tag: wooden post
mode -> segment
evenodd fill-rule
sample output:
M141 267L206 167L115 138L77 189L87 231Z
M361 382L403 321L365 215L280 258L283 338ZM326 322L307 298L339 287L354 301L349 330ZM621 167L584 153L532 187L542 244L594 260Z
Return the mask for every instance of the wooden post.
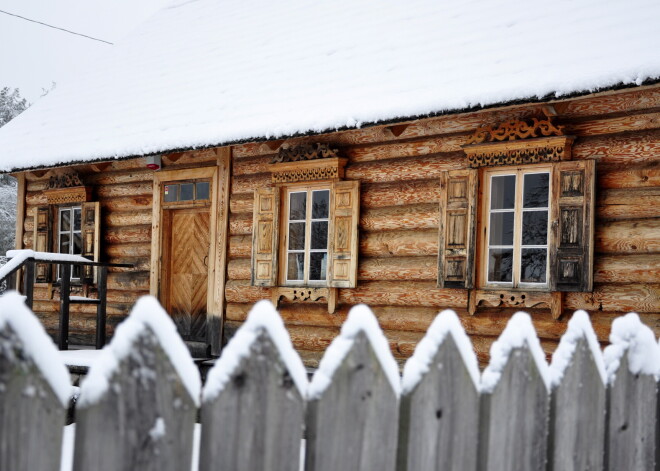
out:
M231 378L217 396L203 402L201 413L202 429L200 451L200 471L222 470L281 471L298 470L304 417L304 400L294 382L281 354L265 330L262 329L250 347L249 355L241 359L230 374Z
M560 385L552 391L551 404L549 450L549 471L603 470L604 460L606 397L606 389L586 339L582 338L578 341L569 366L565 371Z
M26 297L26 304L31 310L33 306L34 291L35 271L35 263L33 259L31 259L26 262L24 273L24 294Z
M430 470L465 471L476 470L479 423L479 392L461 356L452 335L447 335L439 347L427 372L419 384L412 391L402 396L399 438L399 450L397 460L397 471L423 471Z
M71 264L61 264L60 307L59 330L59 350L68 350L69 318L70 296L70 288L71 268Z
M106 319L107 297L107 284L108 266L103 266L98 269L98 300L96 326L96 349L101 349L105 345L106 339Z
M549 397L547 389L527 344L522 348L516 348L511 351L498 383L493 392L482 394L481 401L479 469L485 471L514 470L545 471L548 427Z
M352 347L334 373L331 383L319 398L311 400L308 406L307 424L306 471L333 471L340 470L363 471L371 470L394 471L396 464L398 421L398 399L364 332L359 332L353 341Z
M115 334L129 336L129 353L122 357L117 355L117 364L107 379L107 387L93 399L86 399L85 395L88 391L83 384L76 412L77 419L73 471L93 470L100 471L131 470L152 471L178 471L191 469L193 434L196 412L195 403L154 332L147 326L137 333L128 329ZM95 364L90 370L89 380L95 375ZM108 354L117 354L110 347ZM107 365L97 365L101 369Z
M63 429L65 423L66 411L61 399L57 395L32 357L33 350L47 347L39 343L49 340L44 333L21 338L9 323L5 323L0 329L0 470L28 470L59 471ZM62 374L66 379L66 371L61 364ZM32 322L38 329L38 321L34 318ZM28 311L19 315L32 315ZM55 350L50 341L49 349ZM54 371L49 371L51 379Z
M629 371L628 354L627 351L622 357L613 382L609 385L608 438L607 449L609 470L648 470L653 469L658 439L656 432L657 385L654 376L646 374L634 374Z

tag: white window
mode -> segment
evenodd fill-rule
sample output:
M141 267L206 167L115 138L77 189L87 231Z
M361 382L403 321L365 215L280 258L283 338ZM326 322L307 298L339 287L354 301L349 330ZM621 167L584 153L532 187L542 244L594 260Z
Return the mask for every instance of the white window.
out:
M326 188L291 188L286 190L285 209L286 220L285 224L286 232L284 244L285 250L284 270L285 278L284 282L288 285L316 285L325 286L327 282L329 218L330 198L330 190Z
M58 232L57 247L59 253L75 255L80 255L83 253L82 240L82 210L80 206L74 206L70 207L61 207L58 211ZM71 272L71 280L77 280L81 278L81 270L80 266L73 266ZM58 265L58 278L61 278Z
M486 174L486 238L485 248L486 264L486 285L500 287L545 288L549 286L548 242L551 184L551 168L537 168L531 169L516 169L493 171Z

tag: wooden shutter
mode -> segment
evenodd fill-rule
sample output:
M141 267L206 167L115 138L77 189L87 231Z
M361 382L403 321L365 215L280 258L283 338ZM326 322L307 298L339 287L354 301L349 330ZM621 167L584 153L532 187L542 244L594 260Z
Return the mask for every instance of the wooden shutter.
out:
M439 234L438 287L445 288L472 288L474 283L476 226L476 216L478 181L477 169L462 170L443 172L441 179L441 192Z
M50 206L46 205L34 208L34 227L33 250L39 252L49 252L51 247L52 229L52 214ZM35 271L35 282L51 282L52 267L48 264L37 264Z
M251 280L253 286L277 286L277 261L279 234L279 218L280 196L279 188L262 188L255 190L254 207Z
M330 215L329 244L329 263L328 286L339 288L355 288L357 284L358 238L358 227L360 202L359 189L359 181L339 181L334 183Z
M550 266L551 272L550 282L552 291L593 291L593 254L595 183L595 160L585 161L569 161L556 163L553 174L552 205L551 211L552 229L550 247Z
M100 204L97 202L82 203L82 242L83 256L96 262L99 262L100 238ZM93 283L95 279L95 274L96 270L90 266L83 267L83 282L88 283Z

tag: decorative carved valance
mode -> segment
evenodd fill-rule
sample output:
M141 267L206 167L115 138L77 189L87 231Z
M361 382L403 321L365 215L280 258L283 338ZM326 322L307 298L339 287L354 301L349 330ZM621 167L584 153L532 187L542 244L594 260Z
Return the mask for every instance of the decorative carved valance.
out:
M557 319L561 316L563 309L563 293L559 292L540 292L536 291L520 292L515 292L504 290L471 290L469 295L468 308L469 315L475 315L478 307L512 308L521 309L544 308L550 309L553 318Z
M272 289L271 301L277 308L282 298L290 302L298 303L301 302L311 302L313 303L324 299L328 304L328 312L331 314L335 313L337 300L337 288L298 288L278 287Z
M553 123L550 119L540 120L534 117L531 122L513 120L503 123L498 126L484 126L477 129L463 148L466 153L470 167L474 168L483 166L506 165L516 165L565 160L571 160L571 146L574 138L563 134L564 127Z
M60 175L53 176L49 179L48 186L45 192L48 204L62 204L88 202L91 196L91 188L84 186L80 178L77 173L68 173Z
M339 157L337 149L332 149L328 144L316 143L314 144L308 144L292 147L284 147L280 148L277 155L272 159L271 163L278 163L295 162L320 159L333 158L337 158Z
M310 181L342 179L344 175L344 168L348 159L339 157L336 149L331 149L327 144L311 144L293 148L281 149L269 166L272 176L272 183L292 183Z

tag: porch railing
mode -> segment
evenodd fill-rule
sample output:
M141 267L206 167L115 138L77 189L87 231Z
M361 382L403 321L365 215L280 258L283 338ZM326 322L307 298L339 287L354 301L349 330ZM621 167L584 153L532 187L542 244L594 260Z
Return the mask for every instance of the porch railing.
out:
M17 278L19 271L24 268L23 273L22 293L25 297L25 303L31 309L33 308L35 276L35 264L52 264L60 266L60 302L58 344L60 350L67 350L69 345L69 320L71 304L87 304L96 305L96 321L95 346L98 350L105 345L106 337L107 285L108 268L133 268L132 264L119 264L91 261L81 256L55 253L37 252L30 250L12 250L7 252L7 256L10 260L0 268L0 283L6 280L8 289L18 289ZM71 296L71 271L74 266L87 266L98 267L97 290L97 298L91 298Z

